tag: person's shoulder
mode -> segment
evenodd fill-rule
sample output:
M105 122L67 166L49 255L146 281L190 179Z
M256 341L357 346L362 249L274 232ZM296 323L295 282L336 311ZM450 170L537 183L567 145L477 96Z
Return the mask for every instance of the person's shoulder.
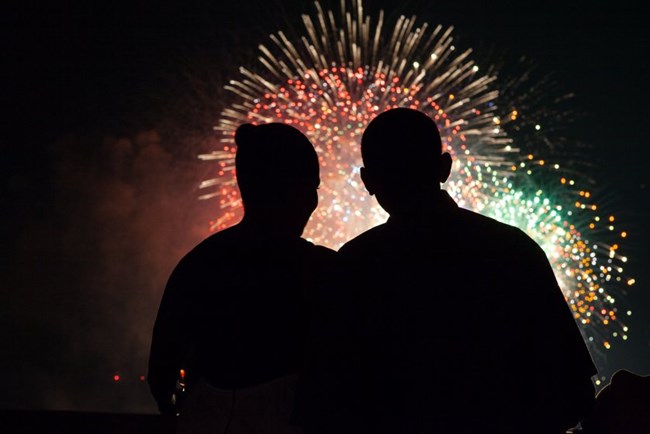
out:
M324 257L330 259L335 259L337 256L337 252L334 250L328 247L321 245L314 245L314 249L313 249L318 256Z
M508 257L515 263L522 264L536 264L540 266L548 264L548 258L541 245L522 229L513 225L502 222L490 217L468 210L463 210L462 214L465 221L464 225L467 230L467 235L475 245L480 245L498 255Z
M465 230L474 237L483 238L489 238L494 240L498 240L502 243L526 244L535 243L529 235L519 228L513 225L502 222L494 218L467 209L459 208L459 222L463 225Z
M336 251L331 248L324 245L316 244L308 239L301 238L301 244L305 252L310 255L318 258L329 259L333 260L336 256Z
M459 208L458 211L459 220L471 227L475 227L482 230L490 230L498 233L501 232L515 232L519 229L516 227L475 211L463 208Z
M226 253L229 251L228 246L236 241L236 227L231 227L212 234L200 241L183 256L179 262L178 266L183 267L192 266L199 263L206 259L212 259L221 252Z
M232 231L232 228L229 228L222 231L211 234L200 241L188 252L187 257L192 257L203 254L205 252L213 249L222 243L226 239L228 238L228 234Z
M307 272L308 279L312 279L312 282L316 283L316 287L322 287L333 279L338 269L338 256L336 251L326 246L315 244L309 240L301 239L302 248L297 252L299 255L299 261ZM312 292L312 297L318 297ZM324 294L320 294L322 297Z
M338 250L339 255L344 256L353 255L357 252L377 248L384 244L384 239L387 225L384 223L369 229L352 238L342 245Z

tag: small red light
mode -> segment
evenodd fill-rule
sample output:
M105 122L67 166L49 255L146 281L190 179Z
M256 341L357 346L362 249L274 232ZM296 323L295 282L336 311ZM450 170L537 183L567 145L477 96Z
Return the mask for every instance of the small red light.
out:
M117 381L116 382L120 380L120 376L116 374L117 375L114 375L113 379L115 380L113 381Z

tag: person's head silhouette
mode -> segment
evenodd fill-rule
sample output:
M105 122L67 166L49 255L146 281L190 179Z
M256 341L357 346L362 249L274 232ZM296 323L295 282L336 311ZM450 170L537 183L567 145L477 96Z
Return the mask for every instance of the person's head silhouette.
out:
M236 130L235 139L237 146L235 161L236 176L245 212L244 221L267 227L277 235L301 235L308 220L318 203L317 189L320 183L318 158L312 143L297 129L284 123L270 123L258 125L243 124Z
M392 216L396 214L409 214L422 208L440 188L440 184L449 178L452 162L450 154L442 152L441 138L436 124L429 116L417 110L406 108L395 108L380 114L371 121L362 135L361 150L364 167L361 168L361 177L369 194L375 195L380 205Z

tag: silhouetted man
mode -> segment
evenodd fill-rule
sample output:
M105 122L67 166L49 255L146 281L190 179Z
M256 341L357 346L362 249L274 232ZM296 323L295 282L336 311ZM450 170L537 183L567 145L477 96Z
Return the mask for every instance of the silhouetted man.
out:
M304 333L307 326L306 303L335 252L300 238L304 228L318 202L319 162L313 146L303 134L289 125L272 123L256 126L247 123L236 130L236 175L244 209L243 219L237 224L207 238L188 253L177 265L167 283L154 327L149 364L148 382L162 414L179 414L180 432L200 433L204 432L271 433L276 434L301 432L290 422L297 377L303 362ZM181 407L176 385L181 369L185 371L188 393Z
M521 230L457 206L453 199L440 187L449 177L453 158L443 151L436 123L422 112L400 107L378 115L368 126L361 139L363 165L361 176L366 188L390 216L387 222L371 229L348 242L338 251L348 275L340 280L351 285L358 303L356 332L357 358L350 357L350 369L358 369L359 382L348 387L359 397L361 419L368 433L563 433L578 423L592 407L595 393L591 378L597 372L543 250Z

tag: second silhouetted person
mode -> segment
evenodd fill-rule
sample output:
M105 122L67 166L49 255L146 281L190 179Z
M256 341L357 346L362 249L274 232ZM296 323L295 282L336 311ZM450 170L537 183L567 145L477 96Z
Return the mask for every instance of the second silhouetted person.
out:
M361 143L363 166L360 173L366 188L390 216L387 222L371 229L348 242L339 251L344 273L340 280L349 286L357 307L348 322L354 324L353 344L347 343L342 353L350 356L350 371L341 375L350 378L349 392L356 395L360 422L369 433L562 433L574 426L592 409L595 390L591 378L597 372L544 251L523 231L458 206L440 186L450 175L453 157L443 151L437 124L423 112L399 107L378 115L366 128Z

